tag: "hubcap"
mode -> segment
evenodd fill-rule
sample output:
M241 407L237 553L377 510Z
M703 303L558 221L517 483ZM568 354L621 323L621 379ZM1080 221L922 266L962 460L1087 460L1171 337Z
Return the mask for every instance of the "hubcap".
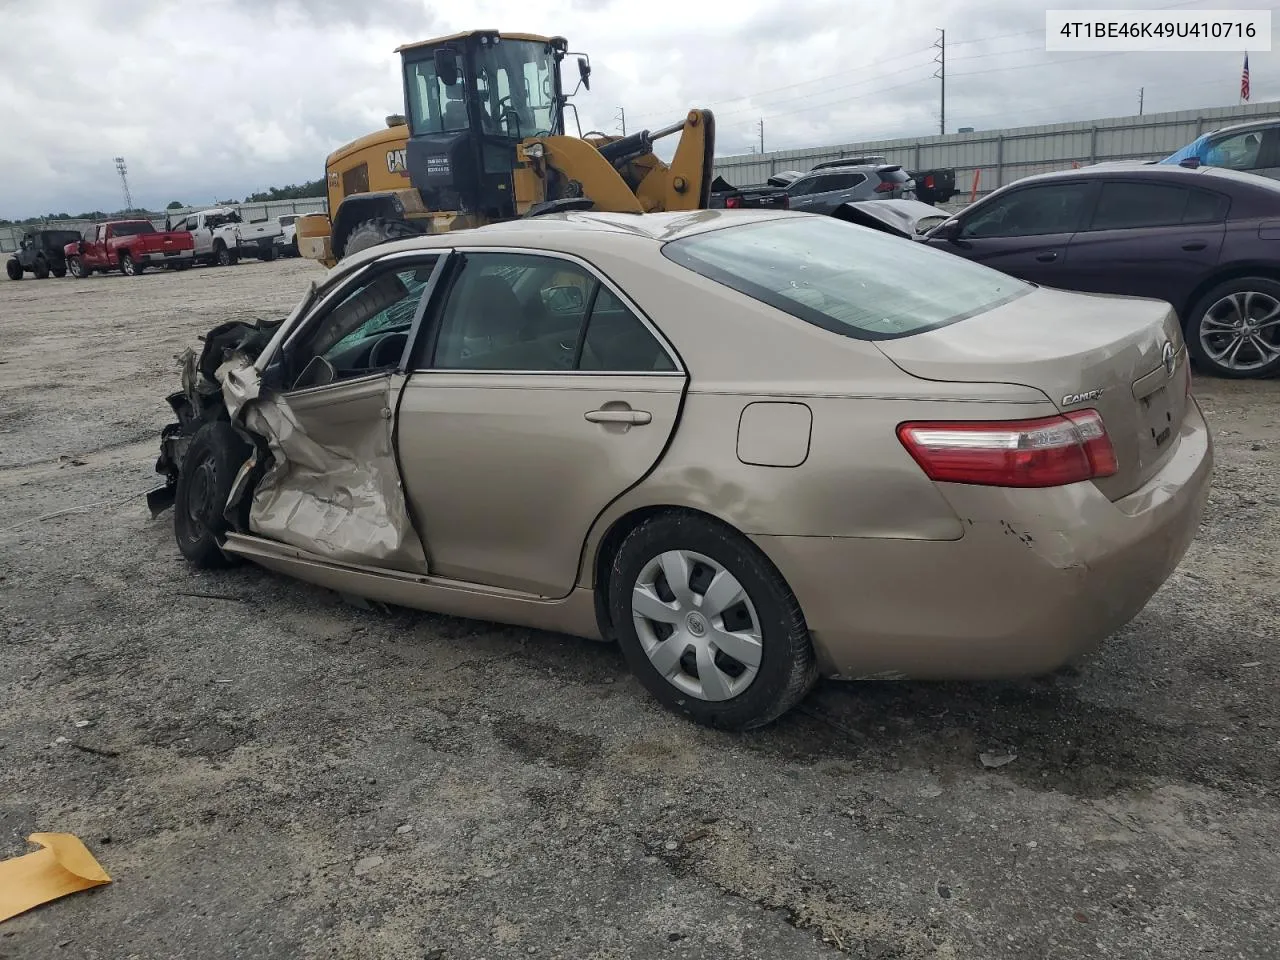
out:
M1242 372L1257 370L1280 358L1280 301L1268 294L1255 291L1228 294L1210 306L1200 321L1199 337L1201 345L1212 362L1226 369Z
M643 649L657 671L682 692L702 700L725 701L742 693L757 676L762 656L762 634L756 610L739 581L720 564L710 558L692 551L676 550L660 554L643 566L632 593L632 617Z

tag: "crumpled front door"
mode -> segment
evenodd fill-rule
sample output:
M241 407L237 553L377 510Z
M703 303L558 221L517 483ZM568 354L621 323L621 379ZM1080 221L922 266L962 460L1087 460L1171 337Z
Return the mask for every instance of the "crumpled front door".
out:
M389 373L280 394L262 395L243 403L244 426L267 440L274 460L255 489L249 515L251 531L259 535L332 560L426 574L428 567L424 548L409 518L393 446L394 408L405 378ZM238 407L228 395L229 410Z

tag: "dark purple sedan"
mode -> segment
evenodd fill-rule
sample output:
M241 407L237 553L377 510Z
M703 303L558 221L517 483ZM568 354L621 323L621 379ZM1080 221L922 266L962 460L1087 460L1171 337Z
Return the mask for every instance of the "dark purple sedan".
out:
M1037 284L1071 290L1155 298L1171 303L1180 314L1188 347L1202 370L1229 378L1260 377L1280 372L1280 181L1208 166L1193 170L1175 166L1101 166L1030 177L1002 188L931 230L922 241Z

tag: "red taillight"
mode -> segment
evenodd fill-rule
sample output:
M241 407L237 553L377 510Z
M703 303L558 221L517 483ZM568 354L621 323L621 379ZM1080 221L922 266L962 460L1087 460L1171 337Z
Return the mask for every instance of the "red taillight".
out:
M935 180L933 175L928 175L925 179L925 188L932 189L935 185Z
M890 181L881 181L876 187L874 192L879 193L883 193L892 192L898 185L897 183Z
M897 432L900 440L928 476L934 481L1009 487L1044 487L1057 486L1110 476L1118 470L1115 452L1098 411L1090 409L1042 419L1013 421L939 422L911 422L900 425Z
M725 201L726 208L738 208L741 204L741 197L728 197Z

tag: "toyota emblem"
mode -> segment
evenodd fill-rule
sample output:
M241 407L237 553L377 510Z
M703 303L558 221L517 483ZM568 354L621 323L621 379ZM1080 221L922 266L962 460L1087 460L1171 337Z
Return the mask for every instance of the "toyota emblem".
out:
M1175 370L1176 364L1176 356L1174 348L1171 342L1166 342L1162 351L1162 363L1167 373L1172 376Z

